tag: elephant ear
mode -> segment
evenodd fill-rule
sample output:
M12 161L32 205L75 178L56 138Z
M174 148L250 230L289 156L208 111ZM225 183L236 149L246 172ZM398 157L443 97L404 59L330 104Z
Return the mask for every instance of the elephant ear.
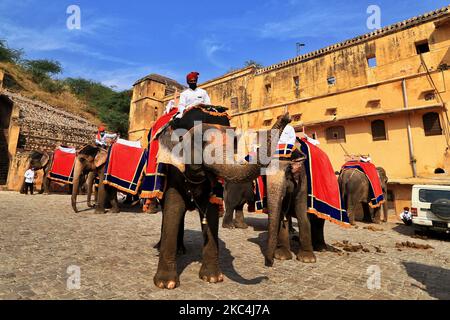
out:
M97 154L94 159L94 164L96 168L97 168L105 164L107 159L108 154L105 150L101 149L100 150Z
M149 158L152 157L157 157L159 163L163 163L172 165L179 169L183 174L185 171L185 162L182 155L179 153L183 150L186 150L185 146L188 141L184 140L178 143L171 140L171 133L165 132L158 137L159 146L158 153L159 154L155 155L150 154Z
M46 165L49 163L50 157L48 154L49 153L44 152L40 160L42 167L48 166Z

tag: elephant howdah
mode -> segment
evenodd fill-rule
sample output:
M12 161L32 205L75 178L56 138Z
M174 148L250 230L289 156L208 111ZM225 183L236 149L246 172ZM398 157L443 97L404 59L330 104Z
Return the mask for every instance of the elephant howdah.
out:
M74 175L74 169L76 154L76 150L73 148L60 147L54 151L53 162L49 173L48 178L55 181L64 183L68 184L72 184Z
M308 212L314 214L320 218L327 220L345 227L350 227L349 218L341 200L341 195L338 182L335 175L332 165L326 153L306 139L300 139L301 150L307 157L305 164L308 193L307 204L308 208Z
M140 143L134 143L134 145L125 140L120 139L110 147L104 170L105 174L103 183L129 194L136 195L140 186L142 179L142 174L145 166L147 155L146 157L147 150L140 147Z

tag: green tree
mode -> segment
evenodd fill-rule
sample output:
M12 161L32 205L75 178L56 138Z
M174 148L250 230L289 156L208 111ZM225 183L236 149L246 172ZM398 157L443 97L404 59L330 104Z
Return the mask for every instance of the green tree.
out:
M247 67L253 65L257 66L255 67L259 69L259 68L263 68L263 65L253 60L247 60L246 62L245 60L244 66Z
M51 77L60 73L63 71L61 64L57 61L45 59L39 60L26 60L23 62L23 66L26 70L32 74L33 78L37 83L41 83L43 80L51 78Z
M24 53L23 50L19 49L20 50L9 48L4 40L0 40L0 61L7 62L15 63L19 63L20 62L22 58Z

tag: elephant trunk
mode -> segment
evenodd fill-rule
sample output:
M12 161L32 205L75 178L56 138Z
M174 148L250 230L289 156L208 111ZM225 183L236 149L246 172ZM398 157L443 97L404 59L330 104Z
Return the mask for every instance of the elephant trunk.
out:
M215 164L207 166L219 176L225 179L226 181L234 183L239 183L251 181L257 178L260 174L260 169L269 165L271 156L275 153L276 149L277 143L273 143L273 138L269 131L266 139L266 143L262 143L257 152L257 164L251 164L242 165L238 164L234 165L226 164ZM271 129L272 130L279 130L280 134L291 121L289 114L287 113L279 118ZM262 156L268 157L267 163L262 163L261 160Z
M267 248L265 261L265 265L269 267L273 266L274 260L275 251L277 246L278 240L278 233L280 225L280 210L275 210L269 214L268 240L268 244Z
M83 166L81 162L77 157L75 160L74 174L72 190L71 202L74 212L76 213L78 212L77 205L77 198L79 190L80 177L82 173L83 169Z
M385 197L386 201L384 202L382 206L383 214L383 221L386 222L388 221L388 213L387 198L385 194Z

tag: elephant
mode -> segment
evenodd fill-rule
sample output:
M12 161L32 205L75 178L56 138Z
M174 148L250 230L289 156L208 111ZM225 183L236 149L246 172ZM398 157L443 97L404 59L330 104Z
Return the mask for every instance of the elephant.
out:
M226 182L224 188L224 192L225 214L223 218L222 225L223 228L234 228L245 229L249 227L245 222L244 218L243 207L246 203L254 206L255 198L253 190L253 182L248 182L236 183ZM235 219L233 217L234 212L236 212Z
M84 171L85 172L89 172L87 181L88 189L87 197L88 201L88 206L92 207L91 201L92 187L96 173L99 178L99 185L97 194L98 202L94 213L105 213L105 203L110 203L112 208L110 212L115 213L121 212L120 211L117 199L117 189L103 184L104 174L104 169L108 152L105 150L96 146L88 145L79 151L75 160L72 195L71 200L72 208L76 214L78 211L76 203L79 190L80 179Z
M355 225L355 221L362 221L380 223L381 207L371 209L369 205L371 199L369 199L369 189L370 185L367 177L364 173L357 169L347 169L341 171L338 178L338 181L344 205L347 209L351 225ZM385 170L381 167L377 167L384 198L387 199L387 186L388 178ZM382 205L383 213L383 222L387 222L388 213L386 200Z
M181 143L172 139L172 130L167 129L162 131L157 137L159 144L158 162L167 164L167 174L166 185L162 201L163 213L159 260L156 274L153 279L155 285L162 289L174 289L180 285L179 276L177 272L177 250L179 242L179 231L183 226L183 220L186 210L199 210L202 231L204 239L202 265L199 272L200 279L210 283L222 282L224 277L219 267L219 246L218 229L219 219L218 204L210 203L209 198L213 187L219 176L227 182L244 182L253 180L260 174L260 170L264 165L258 156L257 164L229 164L226 160L210 163L203 159L204 151L211 146L223 151L224 143L218 139L211 139L211 141L202 141L200 146L192 137L198 126L194 126L194 121L204 121L200 129L202 136L208 129L215 128L226 138L230 128L228 117L205 117L205 112L199 109L202 108L208 110L212 106L202 106L185 111L183 117L176 122L171 124L172 128L188 130L180 139L183 146L183 150L190 151L191 159L174 155L174 149ZM278 118L272 129L282 131L290 121L289 113ZM268 135L267 143L259 148L259 154L274 154L275 146ZM200 153L201 161L192 161ZM226 141L235 141L233 137Z
M43 180L41 189L39 192L41 195L42 193L49 194L49 186L50 182L48 178L48 174L52 165L53 157L53 153L49 153L44 151L33 151L29 157L29 163L28 167L34 167L35 171L40 170L44 170ZM23 180L21 188L21 193L24 190L25 180Z

